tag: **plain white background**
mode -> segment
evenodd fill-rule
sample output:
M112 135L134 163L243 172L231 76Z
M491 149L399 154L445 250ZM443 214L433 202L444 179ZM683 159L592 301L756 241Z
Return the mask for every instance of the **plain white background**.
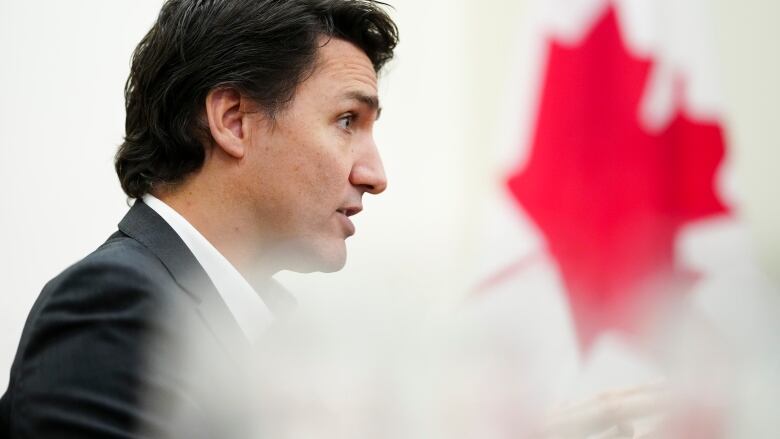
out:
M385 195L365 199L366 210L356 220L358 234L349 240L349 262L342 272L331 275L281 275L281 279L306 300L320 301L348 297L358 300L377 294L392 294L396 304L425 300L457 301L469 287L469 269L477 244L480 213L476 210L490 185L491 145L504 135L497 132L509 72L519 56L514 45L528 2L501 0L393 0L402 40L395 59L379 85L385 109L376 134L390 183ZM0 389L5 389L7 375L28 310L46 281L96 247L112 232L128 207L113 172L112 159L124 131L123 91L131 52L156 17L161 0L125 0L23 1L0 0L0 283ZM766 271L780 280L780 207L775 189L780 186L780 135L777 122L780 98L780 27L780 3L769 0L713 0L712 5L717 34L714 42L723 81L732 158L744 215Z

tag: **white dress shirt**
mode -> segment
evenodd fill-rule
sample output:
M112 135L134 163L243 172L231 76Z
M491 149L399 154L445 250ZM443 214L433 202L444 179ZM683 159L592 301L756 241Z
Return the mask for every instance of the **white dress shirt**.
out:
M165 220L178 235L193 254L208 276L249 341L254 343L272 321L272 314L260 296L232 264L193 226L181 215L162 201L147 193L142 200L146 204Z

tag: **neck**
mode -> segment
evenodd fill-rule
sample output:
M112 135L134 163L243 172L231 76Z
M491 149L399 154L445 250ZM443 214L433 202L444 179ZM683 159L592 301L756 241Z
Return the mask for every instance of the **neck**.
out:
M183 217L207 240L252 284L261 284L269 281L275 270L263 262L262 254L259 250L262 246L257 244L260 240L246 224L252 224L236 210L229 197L214 188L219 188L219 185L210 185L196 178L192 178L173 188L154 191L153 195L165 203Z

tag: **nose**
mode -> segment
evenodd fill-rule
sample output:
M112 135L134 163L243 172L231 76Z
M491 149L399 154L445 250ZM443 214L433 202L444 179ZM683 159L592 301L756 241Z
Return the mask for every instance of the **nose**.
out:
M383 192L387 186L387 180L379 152L373 139L368 139L358 156L354 164L350 173L349 180L352 185L372 194L378 194Z

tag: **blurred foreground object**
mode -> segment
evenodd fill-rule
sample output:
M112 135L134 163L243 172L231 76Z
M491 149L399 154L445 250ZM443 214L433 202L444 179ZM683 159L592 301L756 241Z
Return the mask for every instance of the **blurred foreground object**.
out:
M595 399L574 405L560 408L549 414L542 437L551 438L580 437L584 434L598 434L602 437L635 437L635 429L631 422L655 415L668 415L671 408L671 399L667 389L659 385L624 390L601 395Z

